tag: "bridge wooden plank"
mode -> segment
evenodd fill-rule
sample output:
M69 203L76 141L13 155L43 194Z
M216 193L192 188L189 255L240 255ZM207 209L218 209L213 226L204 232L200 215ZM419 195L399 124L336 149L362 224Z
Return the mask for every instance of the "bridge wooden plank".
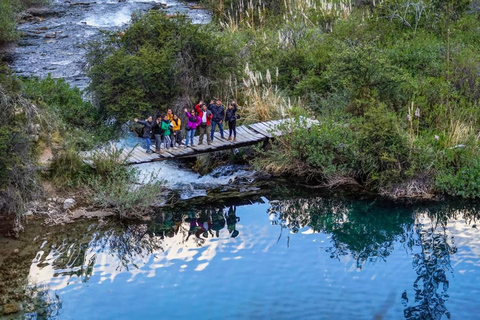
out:
M218 150L225 150L251 145L270 138L283 135L289 129L287 125L285 130L280 130L279 126L283 124L287 124L293 121L293 119L282 119L269 121L248 125L244 125L237 127L237 134L236 141L231 140L227 140L228 136L228 128L225 126L224 134L225 138L221 139L219 131L215 132L215 138L210 146L205 136L202 146L198 144L199 140L198 134L194 138L194 146L187 148L181 146L177 149L170 148L164 151L159 155L155 153L147 154L144 148L139 144L133 147L124 147L121 154L121 159L124 159L126 163L142 163L154 161L192 156L199 154L211 152ZM93 165L92 157L95 152L105 152L101 150L96 151L86 152L81 153L85 163ZM310 127L315 124L319 124L318 120L306 118L301 118L300 125ZM152 144L152 151L156 147ZM182 142L185 143L185 138Z
M241 126L237 128L237 133L244 134L251 137L254 141L264 140L265 138L265 136L254 131L245 126Z
M272 138L272 134L270 133L269 133L267 128L258 124L251 124L253 125L249 125L249 128L269 138Z
M254 143L260 140L266 139L264 135L260 135L257 133L242 126L242 127L237 128L237 142L250 142Z
M284 134L284 132L278 128L278 127L287 123L288 123L288 120L284 120L280 121L278 120L276 121L271 121L264 123L259 124L265 126L269 128L268 130L272 135L276 136L280 136Z
M246 126L242 126L241 125L240 130L245 132L247 134L253 137L258 141L258 140L262 140L266 139L265 135L258 133L255 131L250 129Z

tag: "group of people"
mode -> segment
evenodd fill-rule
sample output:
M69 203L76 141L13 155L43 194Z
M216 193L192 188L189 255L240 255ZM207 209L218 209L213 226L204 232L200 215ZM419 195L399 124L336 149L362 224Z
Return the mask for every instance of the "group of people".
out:
M232 101L225 110L220 99L215 100L211 100L208 105L201 99L192 110L184 109L185 114L188 120L185 129L186 131L185 148L194 146L193 139L198 128L199 136L199 145L203 144L205 134L209 146L213 141L216 128L218 125L221 138L224 139L224 121L228 122L229 135L228 140L236 141L236 120L240 118L236 113L238 109L236 102ZM181 119L169 108L166 114L157 116L155 122L151 115L144 121L135 118L134 121L144 126L144 132L143 136L146 140L146 152L151 153L151 139L155 139L155 152L161 153L163 149L173 148L176 149L181 146L183 142L182 125Z

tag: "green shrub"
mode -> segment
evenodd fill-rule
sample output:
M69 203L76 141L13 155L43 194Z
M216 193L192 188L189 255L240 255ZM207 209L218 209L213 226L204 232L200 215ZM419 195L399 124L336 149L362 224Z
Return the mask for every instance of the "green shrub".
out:
M31 137L32 131L32 125L37 124L42 116L40 110L17 94L6 91L0 83L0 121L0 214L6 214L17 218L17 223L26 210L27 203L42 195L42 191L35 163L35 154Z
M375 189L381 186L387 186L392 183L400 181L402 177L403 170L408 167L409 144L405 134L399 125L399 120L396 114L388 109L383 104L372 101L366 112L364 117L356 120L355 127L359 134L358 140L360 152L359 156L360 164L360 171L364 176L364 181L369 185Z
M480 153L477 146L474 148L464 148L446 149L439 160L440 163L439 170L436 175L436 185L439 191L452 196L459 196L465 198L480 198Z
M82 99L82 94L78 88L72 87L63 79L55 79L48 75L46 79L30 78L26 78L22 79L22 91L26 97L45 109L56 119L58 119L58 124L62 127L69 127L94 128L101 123L101 116L99 110L90 101Z
M91 45L89 55L90 67L89 74L92 79L91 87L107 117L113 117L120 123L139 115L150 113L169 104L179 95L198 96L218 91L223 81L229 77L233 67L237 64L235 57L235 50L221 44L212 25L194 25L184 16L169 17L163 13L155 11L133 17L133 24L127 29L124 35L114 36L101 45Z
M264 155L255 158L255 165L260 168L275 173L280 173L327 180L338 176L349 177L355 177L356 161L355 133L347 126L327 118L321 119L319 125L314 125L308 128L302 117L298 119L292 124L281 128L283 131L292 133L283 135L272 142L271 148L265 151L259 151Z
M0 45L6 42L17 41L18 35L15 29L16 25L14 14L14 9L9 1L1 1L0 4Z

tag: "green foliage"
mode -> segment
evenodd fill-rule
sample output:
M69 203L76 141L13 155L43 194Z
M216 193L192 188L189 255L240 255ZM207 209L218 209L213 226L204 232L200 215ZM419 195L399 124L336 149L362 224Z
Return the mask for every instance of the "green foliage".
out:
M261 169L274 173L289 173L293 172L297 175L309 178L320 178L329 180L339 176L350 177L354 177L358 162L356 158L358 151L356 147L356 135L349 127L335 122L332 118L324 118L318 125L314 125L309 129L306 124L305 118L298 118L294 123L287 126L280 127L280 129L292 133L277 138L270 148L265 151L260 150L258 151L264 155L257 158L256 165Z
M0 214L6 214L17 217L17 222L25 211L26 203L41 195L41 188L39 184L38 175L35 169L35 156L31 141L32 125L36 124L40 121L41 115L40 111L28 101L17 94L6 91L0 83L0 121Z
M144 115L167 105L180 93L195 96L199 96L222 85L219 80L225 79L231 65L236 65L234 50L218 43L215 31L211 26L194 25L183 16L168 17L163 13L155 11L134 17L131 27L121 36L111 35L110 40L103 44L90 47L89 59L91 66L89 73L92 79L91 88L94 92L106 116L115 118L121 123L143 113Z
M15 41L18 36L15 29L16 25L14 14L14 9L9 1L1 1L0 4L0 44L7 42Z
M133 168L125 165L122 155L122 150L107 146L94 155L90 166L83 162L83 158L72 148L61 150L51 167L50 178L57 187L83 190L86 197L93 205L114 210L122 218L136 218L150 212L152 206L158 198L162 190L160 181L148 181L143 184L138 185L138 172Z
M41 80L37 78L28 78L22 79L22 91L26 97L38 105L48 110L50 114L55 115L62 126L72 126L86 128L93 128L101 122L101 117L97 108L89 101L82 99L82 95L79 89L75 87L72 88L64 79L53 79L50 74L47 78Z
M88 176L92 173L92 169L82 161L82 158L74 148L68 148L64 150L60 150L50 167L50 178L54 185L61 188L70 188L83 186Z
M94 156L92 164L93 172L86 179L84 183L89 192L89 196L93 203L104 208L112 208L116 211L120 218L133 218L138 217L150 212L152 205L157 202L162 189L160 181L155 181L153 178L145 183L138 184L138 173L136 169L125 165L122 155L122 150L114 148L113 146L108 146Z
M399 120L394 112L390 111L382 104L371 101L368 109L363 118L358 119L355 125L359 133L360 163L361 172L366 176L365 180L367 184L373 184L372 187L388 186L389 184L401 181L402 176L402 172L408 165L409 146L405 133L402 132L398 124Z
M443 157L438 161L441 162L440 169L436 177L436 185L439 190L447 194L464 197L465 198L476 198L480 197L480 153L478 148L473 149L458 148L454 149L448 149L443 153Z
M105 208L113 208L120 218L138 218L150 212L152 207L158 200L161 190L161 182L152 182L139 186L131 185L135 181L127 178L136 175L132 168L126 172L122 170L113 174L106 179L98 176L92 176L88 182L88 186L91 191L91 199L95 205Z

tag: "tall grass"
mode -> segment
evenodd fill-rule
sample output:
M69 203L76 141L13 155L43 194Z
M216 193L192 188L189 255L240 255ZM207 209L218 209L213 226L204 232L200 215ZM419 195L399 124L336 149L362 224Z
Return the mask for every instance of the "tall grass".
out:
M264 75L260 72L250 70L248 63L245 68L245 75L243 79L243 85L239 95L244 102L245 107L241 110L244 116L243 123L251 123L268 121L268 120L285 118L289 114L293 107L291 101L279 90L277 86L273 84L272 75L268 69ZM278 70L275 76L278 77Z
M236 31L241 28L245 28L253 30L257 30L261 29L277 18L281 20L280 22L286 24L293 23L300 23L311 26L319 26L324 30L331 31L333 26L333 22L338 19L347 19L352 11L352 1L334 0L329 1L323 0L287 0L279 1L257 0L235 0L231 1L226 5L224 1L205 0L224 29L231 31Z

